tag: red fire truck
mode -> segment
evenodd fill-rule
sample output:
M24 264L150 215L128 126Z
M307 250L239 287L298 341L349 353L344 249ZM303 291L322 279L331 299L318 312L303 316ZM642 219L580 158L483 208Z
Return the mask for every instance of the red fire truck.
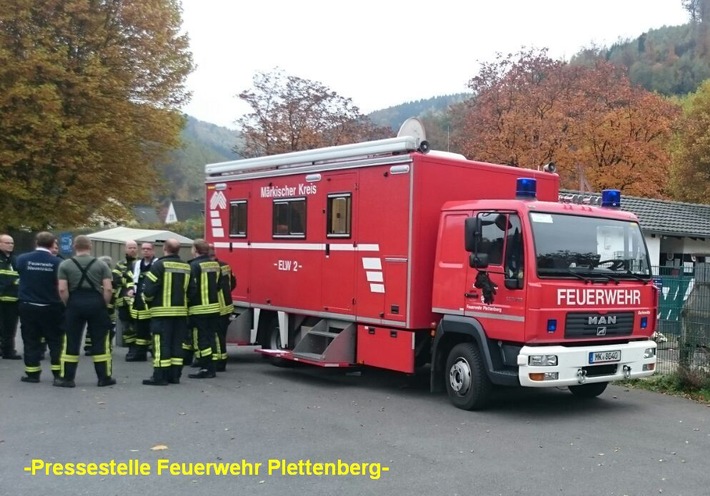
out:
M233 293L236 309L228 334L232 343L261 346L259 351L275 359L326 367L376 367L410 374L429 363L432 391L447 390L451 403L462 409L484 408L493 386L566 387L578 397L595 397L602 393L609 381L653 375L657 346L652 340L658 299L644 238L635 215L621 210L618 190L604 191L601 206L560 201L558 175L549 167L533 170L473 161L456 154L430 151L422 130L389 139L206 165L206 238L215 246L218 257L231 265L239 283Z

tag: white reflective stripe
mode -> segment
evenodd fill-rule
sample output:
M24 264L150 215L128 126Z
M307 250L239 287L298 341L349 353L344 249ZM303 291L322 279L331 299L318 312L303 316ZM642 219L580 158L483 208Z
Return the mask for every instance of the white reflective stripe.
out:
M382 272L375 272L367 271L366 273L368 282L383 282L383 276Z
M296 251L325 251L327 245L318 243L232 243L232 248L268 249ZM347 245L330 245L331 251L349 251L353 252L360 251L375 251L379 250L379 245L367 245L355 246ZM224 248L229 247L230 243L215 243L215 247Z
M231 244L232 249L257 249L261 250L266 249L297 251L325 251L327 245L319 243L253 243L249 244L245 242L236 242ZM371 244L355 246L351 244L330 244L330 251L348 251L352 252L363 251L379 251L379 244ZM215 242L215 248L230 248L230 242ZM378 267L371 267L374 269L381 269L380 259L375 258L366 260L377 260ZM363 268L371 268L367 266Z
M370 251L379 252L379 244L363 244L356 246L351 245L353 244L330 244L330 251Z
M524 322L525 318L521 316L508 315L480 312L466 311L464 315L468 316L498 320L501 320L517 322Z
M222 223L220 218L212 218L211 221L212 227L222 227Z
M214 210L210 210L210 215L212 218L219 217L219 211Z
M385 289L384 284L370 284L370 288L371 292L376 293L384 293L385 291Z
M382 266L380 258L365 258L365 257L361 260L363 260L363 268L366 270L382 270Z
M212 231L214 237L224 237L224 230L221 228L213 228Z

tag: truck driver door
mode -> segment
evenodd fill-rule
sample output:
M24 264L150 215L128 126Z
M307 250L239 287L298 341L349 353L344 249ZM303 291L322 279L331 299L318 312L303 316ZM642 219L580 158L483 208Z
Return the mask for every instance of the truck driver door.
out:
M465 314L479 319L488 331L498 339L521 340L524 330L525 301L524 256L525 250L520 219L514 212L473 212L481 219L482 237L478 251L488 255L489 266L483 269L467 268L467 280L468 296ZM476 286L477 280L479 285L487 277L496 289L492 297L492 301L484 301L484 289ZM486 273L479 276L479 272Z

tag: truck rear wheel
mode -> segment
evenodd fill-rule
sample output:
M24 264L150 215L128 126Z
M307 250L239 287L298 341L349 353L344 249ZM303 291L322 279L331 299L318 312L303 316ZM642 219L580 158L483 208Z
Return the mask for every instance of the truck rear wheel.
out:
M280 334L280 329L278 317L274 316L267 326L265 334L266 338L262 344L262 349L282 350L287 348L282 345ZM296 366L297 362L275 357L267 357L274 366L285 368L292 368Z
M453 347L447 358L446 371L446 385L448 396L453 405L464 410L482 409L488 401L492 389L492 385L486 373L484 365L479 349L472 343L460 343Z
M272 349L276 350L285 349L281 342L279 321L277 316L274 316L269 323L266 330L266 339L262 346L263 349Z
M605 390L608 384L609 383L603 382L599 383L595 383L573 386L569 386L570 392L575 396L581 398L593 398L598 396L602 394Z

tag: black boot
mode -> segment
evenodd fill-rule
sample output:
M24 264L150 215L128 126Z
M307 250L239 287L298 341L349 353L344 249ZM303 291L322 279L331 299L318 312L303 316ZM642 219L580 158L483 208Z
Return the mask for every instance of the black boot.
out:
M166 373L170 370L166 368L154 368L153 376L150 378L142 381L143 385L162 386L167 386L169 383L166 377Z
M60 377L55 377L53 384L53 386L59 387L70 388L74 388L75 386L74 378L75 378L78 363L74 362L63 362L63 375Z
M127 362L143 362L147 361L147 346L136 346L134 353L131 359L127 356L126 359Z
M226 370L227 361L225 360L218 360L216 363L216 364L215 368L217 372L225 372Z
M75 384L74 380L71 380L59 378L55 378L53 382L53 386L58 387L70 388L74 388Z
M197 373L188 375L189 378L198 379L215 378L216 376L214 363L210 360L209 362L204 365Z
M40 381L40 372L26 372L26 376L22 376L21 379L22 382L31 383L39 383Z
M131 344L132 345L129 345L128 351L125 357L125 361L129 362L134 361L134 360L136 349L135 345Z
M102 387L111 386L116 384L116 380L112 378L109 374L110 365L109 361L102 361L98 362L94 362L95 371L98 379L97 387Z
M168 380L169 384L180 384L180 380L182 373L182 365L171 365Z

